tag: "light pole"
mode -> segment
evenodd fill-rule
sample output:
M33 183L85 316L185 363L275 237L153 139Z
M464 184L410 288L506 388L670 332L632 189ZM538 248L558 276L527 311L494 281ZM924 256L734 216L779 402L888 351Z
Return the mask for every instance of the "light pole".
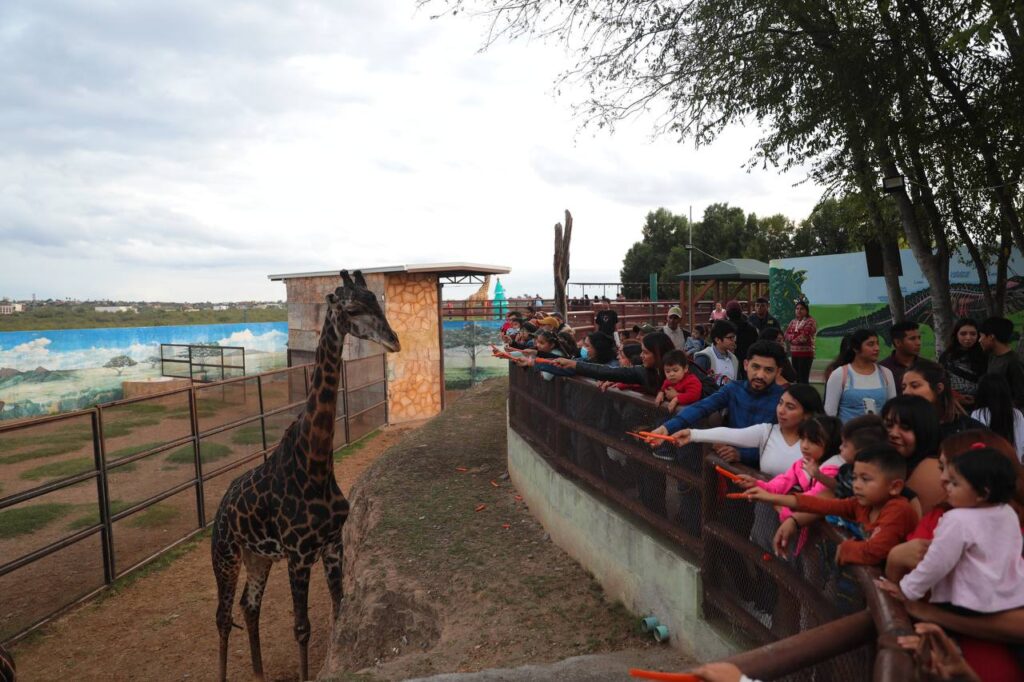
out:
M693 226L692 215L692 205L689 206L689 232L688 243L686 247L688 254L688 283L687 290L690 334L694 334L694 328L693 305L694 305L692 283L693 282L692 275L692 252L693 248L692 239L692 230Z

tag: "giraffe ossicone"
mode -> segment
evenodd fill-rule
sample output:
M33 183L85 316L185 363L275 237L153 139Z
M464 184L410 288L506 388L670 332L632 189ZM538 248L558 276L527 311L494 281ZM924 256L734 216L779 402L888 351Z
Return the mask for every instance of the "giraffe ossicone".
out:
M333 446L338 392L341 386L342 352L346 335L377 342L390 352L399 352L401 343L387 320L375 294L370 291L361 272L340 271L342 285L326 296L327 308L305 406L264 463L235 479L223 497L214 521L211 552L218 593L217 625L220 636L219 680L226 681L228 640L233 623L232 605L241 565L246 566L246 581L240 601L248 634L253 671L259 680L263 678L259 631L260 606L272 562L283 559L287 560L293 603L295 637L299 647L300 679L308 679L308 644L310 629L307 609L309 580L313 563L322 559L332 600L333 616L336 621L342 597L342 529L350 506L334 479Z

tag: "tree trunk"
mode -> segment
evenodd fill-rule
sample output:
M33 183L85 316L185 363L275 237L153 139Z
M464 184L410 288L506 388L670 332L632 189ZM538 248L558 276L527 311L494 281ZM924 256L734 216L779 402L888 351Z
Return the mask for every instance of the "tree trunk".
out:
M913 203L904 189L900 189L894 196L900 213L902 226L912 251L931 289L934 332L937 352L950 334L953 324L952 305L948 275L949 265L948 253L943 254L941 248L937 254L933 252L930 238L924 234L919 223ZM886 177L896 177L901 175L895 162L888 142L883 139L878 142L882 169Z
M1001 236L999 253L997 263L997 273L996 284L993 307L989 311L989 315L1003 317L1004 311L1007 285L1008 265L1011 254L1012 244L1012 237L1004 224Z
M905 308L905 302L899 280L900 260L900 254L898 241L894 235L886 235L880 238L882 248L883 272L890 309L894 322L901 322L905 320L906 313Z
M554 303L555 309L564 315L568 315L568 307L566 290L570 274L570 246L572 227L572 216L567 209L565 215L565 225L564 232L560 222L555 225L554 266Z

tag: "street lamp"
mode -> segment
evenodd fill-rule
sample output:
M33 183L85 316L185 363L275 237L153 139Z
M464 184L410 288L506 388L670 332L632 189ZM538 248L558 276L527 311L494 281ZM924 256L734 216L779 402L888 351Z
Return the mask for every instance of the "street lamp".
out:
M900 192L905 190L905 181L903 175L888 177L883 178L882 187L883 191L891 194Z

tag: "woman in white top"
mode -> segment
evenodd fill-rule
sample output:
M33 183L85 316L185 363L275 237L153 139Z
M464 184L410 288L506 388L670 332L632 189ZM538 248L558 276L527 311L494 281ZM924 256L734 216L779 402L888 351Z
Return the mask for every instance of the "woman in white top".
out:
M776 410L777 423L759 424L744 428L729 428L689 429L676 434L683 444L691 442L706 442L727 444L736 447L758 447L760 455L759 469L770 476L774 477L789 470L802 456L798 431L800 425L806 418L822 412L822 402L817 390L806 384L791 384L780 398ZM755 520L751 532L752 540L767 551L772 551L772 541L780 523L776 511L770 505L756 505L755 510Z
M887 400L896 396L897 388L891 371L877 363L880 351L877 333L870 329L859 329L851 335L849 348L840 360L840 366L831 373L826 384L824 407L826 415L838 416L843 423L865 414L878 414Z
M979 381L974 404L975 408L970 416L988 427L994 432L1007 439L1015 448L1018 459L1024 462L1024 414L1013 406L1011 389L1004 375L985 374Z
M807 384L791 384L780 398L776 410L777 423L756 424L745 428L728 428L690 429L681 433L688 442L703 442L720 443L742 448L758 447L760 455L759 467L762 472L773 477L789 470L795 462L802 457L798 432L799 425L807 417L822 413L822 402L817 390Z

